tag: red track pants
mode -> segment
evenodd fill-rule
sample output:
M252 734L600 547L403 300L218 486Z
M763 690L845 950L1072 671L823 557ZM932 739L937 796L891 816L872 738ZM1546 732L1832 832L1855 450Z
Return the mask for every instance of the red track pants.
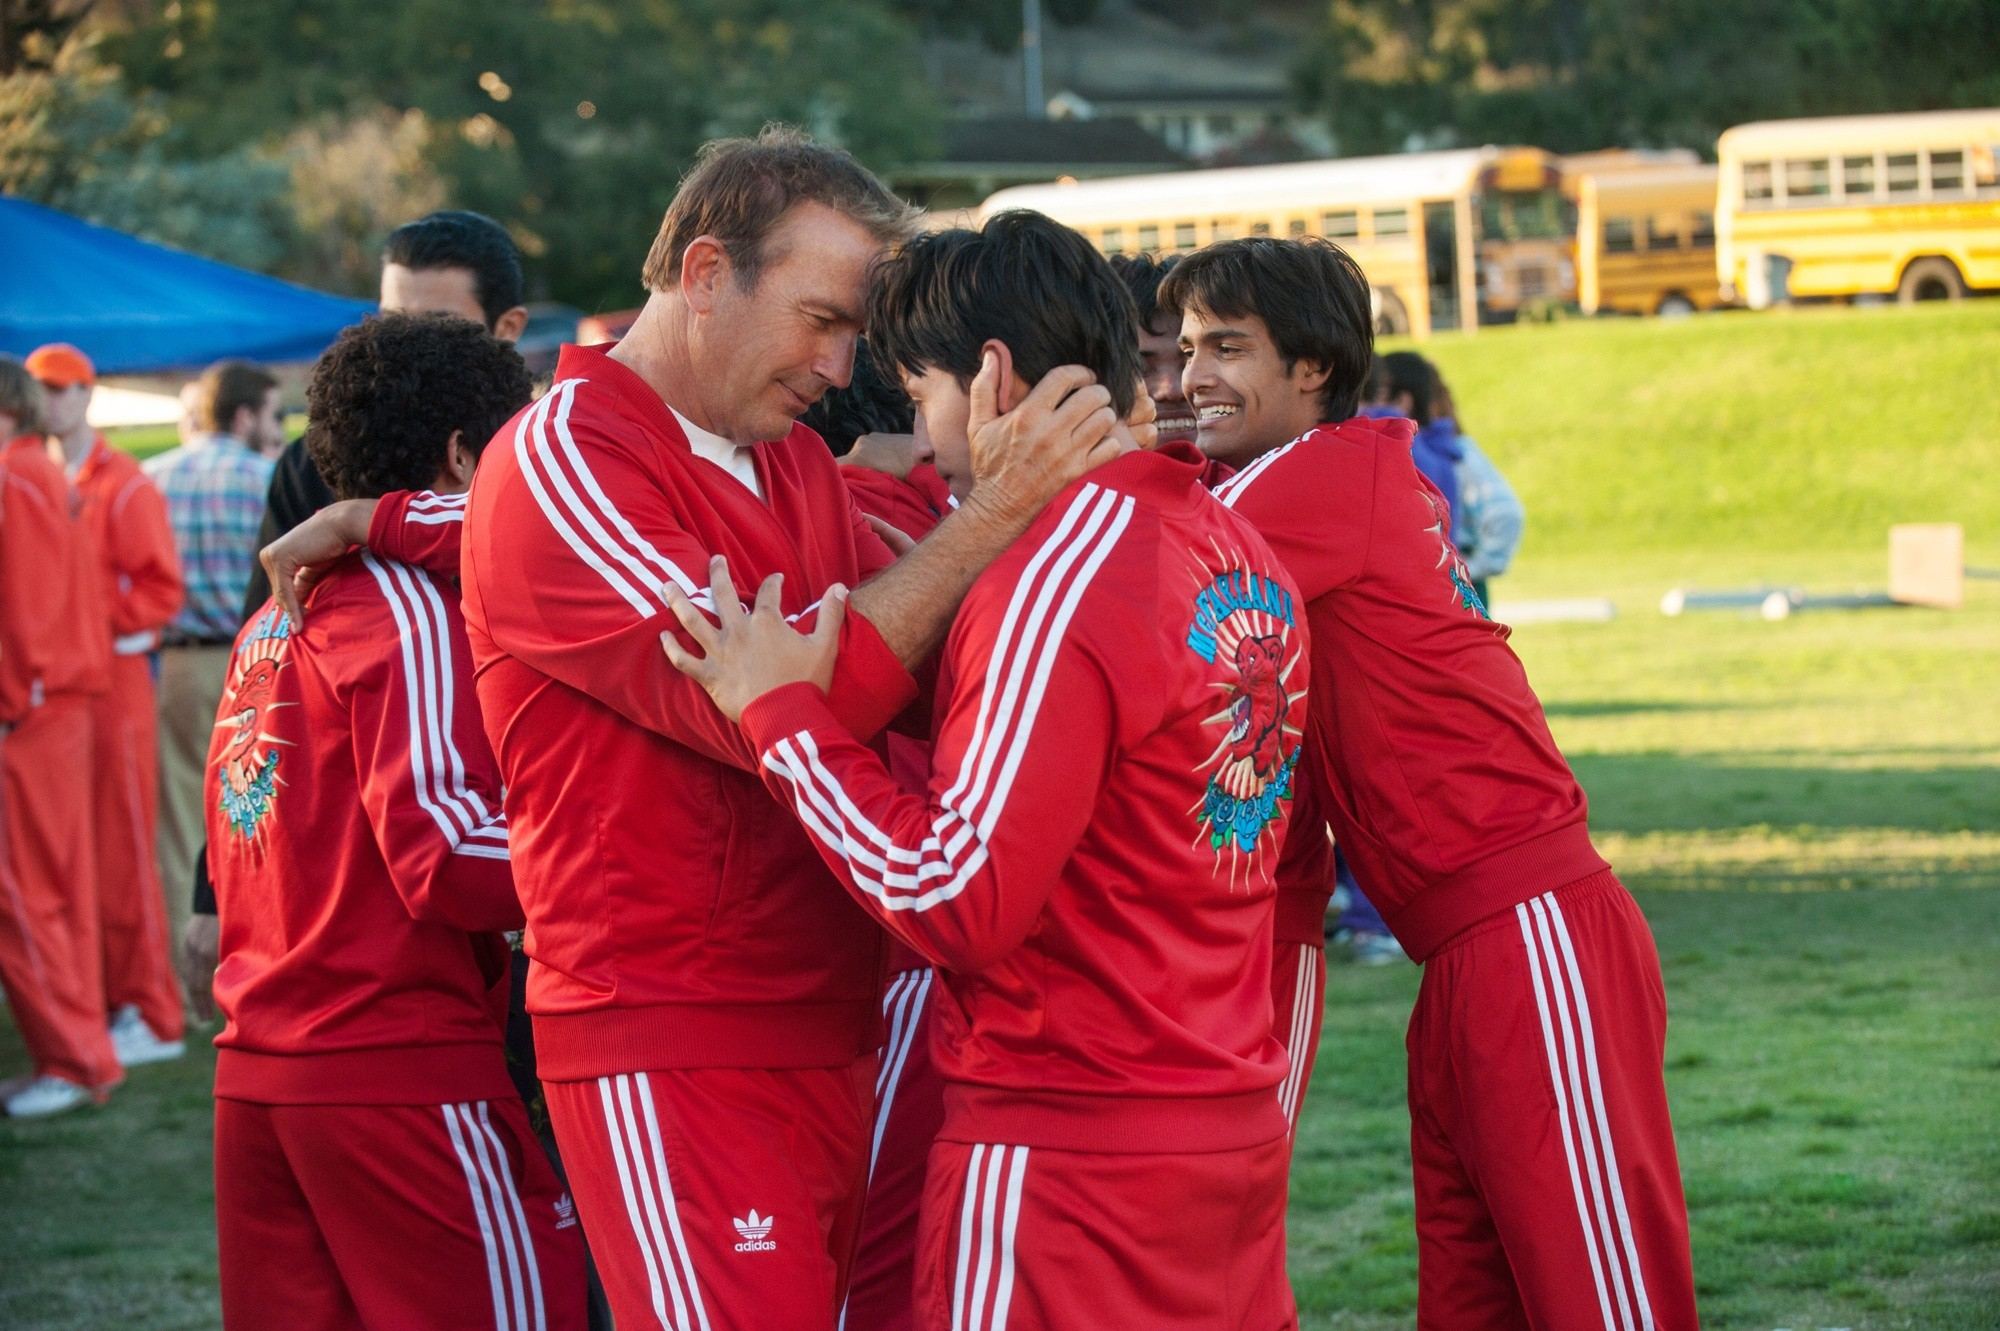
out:
M1634 901L1607 871L1541 895L1469 931L1427 962L1407 1041L1419 1257L1418 1327L1426 1331L1691 1331L1697 1326L1685 1206L1664 1085L1665 998L1653 939Z

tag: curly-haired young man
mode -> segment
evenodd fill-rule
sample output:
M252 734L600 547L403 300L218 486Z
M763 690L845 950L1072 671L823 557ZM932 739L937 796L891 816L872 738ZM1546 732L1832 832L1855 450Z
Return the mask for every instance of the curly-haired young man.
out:
M502 931L521 926L497 771L474 700L470 650L451 582L361 551L324 570L299 621L268 601L237 636L209 753L205 805L222 940L213 991L228 1023L216 1042L216 1197L223 1312L228 1325L579 1327L583 1325L583 1257L572 1206L533 1138L501 1049L508 950ZM425 486L439 512L461 505L484 440L530 396L521 359L477 325L447 316L383 315L347 330L317 365L308 392L307 448L337 495L354 499Z

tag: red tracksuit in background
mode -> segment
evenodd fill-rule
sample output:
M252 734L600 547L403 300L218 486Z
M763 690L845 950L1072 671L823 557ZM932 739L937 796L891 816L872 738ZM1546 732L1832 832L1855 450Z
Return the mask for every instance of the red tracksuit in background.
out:
M943 1120L943 1088L930 1055L930 1034L937 980L930 963L902 942L891 937L882 1009L886 1034L874 1082L874 1120L870 1138L866 1200L847 1298L840 1316L841 1331L907 1331L915 1326L913 1295L919 1214L924 1192L927 1159ZM920 541L950 509L949 489L932 466L919 464L906 479L854 465L842 465L840 473L860 511ZM930 744L902 733L886 735L888 769L903 788L920 793L928 787Z
M133 1004L156 1037L173 1042L183 1035L184 1017L155 850L157 792L157 722L151 659L162 629L183 603L183 582L163 497L130 456L113 448L99 435L73 478L101 561L103 604L107 607L111 648L109 688L95 699L92 777L96 792L94 839L107 1011Z
M501 930L520 924L496 769L479 727L463 625L450 584L393 561L363 554L341 561L313 591L302 633L270 602L237 637L212 745L204 805L222 938L213 993L228 1023L216 1042L216 1203L224 1319L232 1327L457 1327L528 1331L583 1325L583 1262L573 1207L534 1141L505 1067L501 1035L507 951Z
M786 687L756 701L742 719L775 791L789 803L857 902L940 969L932 1053L945 1083L945 1122L931 1157L918 1260L917 1324L937 1331L1060 1326L1278 1328L1294 1320L1284 1269L1286 1126L1275 1097L1287 1060L1271 1033L1272 874L1303 721L1307 647L1296 595L1257 535L1210 499L1193 466L1139 452L1102 467L1064 493L972 587L943 649L933 770L927 794L907 793L810 684Z
M1420 1261L1419 1326L1426 1328L1510 1327L1679 1330L1696 1324L1685 1209L1662 1077L1665 1007L1656 953L1641 914L1590 843L1585 798L1555 744L1504 627L1490 622L1451 543L1444 501L1411 461L1409 422L1356 420L1319 428L1251 463L1215 493L1259 530L1302 588L1312 633L1315 688L1307 748L1330 825L1386 922L1425 974L1409 1032L1409 1083Z
M806 627L822 590L837 581L853 586L889 563L889 552L858 515L824 443L805 428L753 450L763 498L691 448L671 412L646 383L600 348L566 347L551 392L502 429L483 455L465 519L463 582L482 711L502 770L532 966L527 997L551 1120L620 1325L830 1327L844 1290L861 1208L879 1027L882 933L839 891L794 819L761 784L746 740L664 656L658 638L677 627L661 591L671 581L705 605L710 556L721 553L746 594L771 572L784 572L783 607ZM849 614L833 691L844 720L861 734L876 731L911 699L916 687L870 624Z
M92 713L110 675L96 554L76 498L40 436L20 436L0 447L0 981L37 1076L57 1076L86 1087L107 1089L122 1078L107 1030L93 850Z

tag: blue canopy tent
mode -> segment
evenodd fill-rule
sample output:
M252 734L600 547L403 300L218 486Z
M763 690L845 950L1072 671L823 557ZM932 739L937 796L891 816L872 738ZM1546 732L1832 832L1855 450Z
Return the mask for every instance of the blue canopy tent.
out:
M90 356L100 373L113 374L200 367L227 356L274 364L315 358L343 328L375 309L371 302L333 296L198 256L159 246L24 200L0 196L0 351L20 356L51 340L74 343Z

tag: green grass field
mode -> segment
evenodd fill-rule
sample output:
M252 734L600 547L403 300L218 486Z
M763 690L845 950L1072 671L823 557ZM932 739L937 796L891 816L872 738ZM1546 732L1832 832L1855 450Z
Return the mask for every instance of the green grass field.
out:
M1668 1063L1706 1324L1712 1328L1970 1331L2000 1326L2000 709L1991 683L2000 653L2000 583L1977 584L1966 609L1806 613L1778 624L1734 613L1663 619L1653 607L1669 585L1786 582L1833 590L1883 582L1890 521L1963 520L1976 563L2000 564L2000 301L1947 310L1834 312L1509 330L1431 344L1481 441L1514 476L1530 509L1529 550L1499 597L1602 594L1619 602L1615 623L1524 626L1514 637L1593 802L1593 828L1653 921L1672 1010ZM215 1325L205 1057L139 1071L104 1111L0 1129L0 1326L197 1328ZM1401 1039L1418 972L1403 967L1334 970L1319 1064L1301 1130L1292 1204L1293 1270L1306 1327L1381 1330L1411 1325L1415 1293ZM17 1042L0 1022L0 1075L23 1066Z

